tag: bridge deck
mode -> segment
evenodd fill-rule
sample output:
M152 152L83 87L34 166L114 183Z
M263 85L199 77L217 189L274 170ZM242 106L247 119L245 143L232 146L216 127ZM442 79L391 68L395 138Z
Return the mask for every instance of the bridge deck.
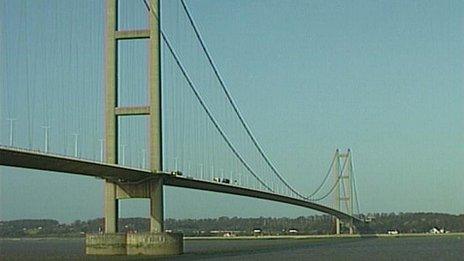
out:
M234 185L202 180L198 180L161 173L153 173L147 170L137 169L113 164L109 164L98 162L42 153L38 152L19 149L14 149L0 146L0 165L6 166L41 170L90 176L110 180L117 183L128 182L140 182L152 178L162 178L165 185L171 186L238 195L280 202L312 209L332 215L344 220L352 220L360 222L362 221L345 213L317 203L269 192L240 187Z

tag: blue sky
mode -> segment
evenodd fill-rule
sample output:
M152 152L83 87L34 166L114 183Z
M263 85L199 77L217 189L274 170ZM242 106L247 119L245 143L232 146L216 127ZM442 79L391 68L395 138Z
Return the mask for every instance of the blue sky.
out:
M187 2L207 44L233 96L260 142L286 178L300 190L309 193L317 187L325 174L335 149L352 148L361 212L394 212L423 211L462 213L464 205L461 199L464 185L460 159L464 156L463 135L464 121L462 117L464 41L462 32L464 4L460 1L278 1L271 0L238 1L193 0ZM71 153L73 145L72 132L79 132L83 153L91 157L98 157L98 139L102 132L101 93L103 48L102 4L89 1L77 3L70 1L39 1L35 2L2 0L0 6L2 10L0 44L1 70L0 143L8 144L8 117L18 118L16 144L27 148L29 131L37 148L42 144L43 130L39 127L47 122L52 125L53 149L61 153ZM35 218L54 218L65 221L102 217L103 182L90 178L50 173L0 168L0 219ZM264 201L204 192L166 188L166 216L180 218L222 216L289 216L310 215L316 212ZM174 1L164 1L163 29L173 42L199 86L212 81L207 69L198 69L203 61ZM165 56L166 118L181 119L169 103L174 96L189 99L169 57ZM144 59L133 58L120 66L128 70L128 82L137 86L144 86L143 69ZM148 206L145 200L122 201L122 216L147 216ZM136 3L127 15L137 17L122 27L144 26L144 15L139 16L140 6ZM142 87L136 94L122 90L128 103L144 101ZM145 47L143 42L127 47L129 56L139 55ZM218 114L231 121L230 112L219 112L224 103L211 101ZM23 105L27 90L33 94L29 113ZM127 129L138 133L142 122L136 118ZM135 161L140 150L128 148L128 160ZM145 140L140 137L132 141L141 147ZM183 100L182 110L188 110L190 101ZM178 132L165 142L171 146ZM28 115L39 115L28 125ZM235 123L223 123L234 131ZM171 159L171 150L167 149L166 161ZM27 37L19 33L25 31L32 32ZM70 91L62 91L65 84ZM171 160L164 165L173 166Z

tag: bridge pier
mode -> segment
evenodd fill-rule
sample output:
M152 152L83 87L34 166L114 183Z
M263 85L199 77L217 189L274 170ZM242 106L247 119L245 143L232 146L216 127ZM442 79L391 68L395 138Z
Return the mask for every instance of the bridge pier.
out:
M341 229L341 224L340 219L335 217L335 233L336 235L340 235L341 230L340 227Z
M104 225L104 229L105 233L117 233L118 229L118 217L119 207L118 200L116 197L116 188L117 190L116 184L105 180L105 184L104 191L105 189L104 204L104 218L105 220Z
M150 180L139 184L115 184L107 181L105 184L105 233L101 234L86 234L86 254L91 255L177 255L183 253L183 235L180 233L168 233L164 232L164 215L163 192L163 178L154 178ZM127 198L150 198L150 225L149 232L143 233L118 233L117 227L118 223L118 200Z
M167 233L164 232L160 233L116 233L94 234L86 234L86 255L149 255L158 256L177 255L183 253L183 235L178 233Z
M139 192L135 196L148 197L150 200L150 232L155 233L164 232L164 207L163 202L164 198L163 196L164 192L163 188L162 179L149 181L146 186L148 186L148 195L143 195L145 191ZM105 200L104 204L105 230L104 228L105 233L118 233L118 213L119 211L118 186L112 182L106 181L105 184ZM126 194L122 197L130 197L129 193L119 192L119 194Z
M350 235L354 234L355 230L354 223L353 225L353 220L340 220L339 218L335 217L333 219L333 223L334 227L333 232L336 234L334 235L339 235L341 234L342 224L344 229L348 228L348 232Z
M159 233L164 231L164 218L163 189L162 179L158 179L157 181L150 182L149 186L150 186L149 190L150 202L150 233Z

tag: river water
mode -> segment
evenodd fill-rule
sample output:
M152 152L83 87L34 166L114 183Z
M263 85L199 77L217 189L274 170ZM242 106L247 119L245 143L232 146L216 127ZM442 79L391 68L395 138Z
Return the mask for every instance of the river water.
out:
M159 260L287 260L393 260L464 260L464 236L432 236L420 237L356 238L334 239L284 239L262 240L257 239L249 240L186 240L184 244L185 254L175 257L155 258ZM80 239L6 240L0 240L0 260L107 260L109 257L85 256L84 239ZM153 257L135 256L115 256L110 260L153 260Z

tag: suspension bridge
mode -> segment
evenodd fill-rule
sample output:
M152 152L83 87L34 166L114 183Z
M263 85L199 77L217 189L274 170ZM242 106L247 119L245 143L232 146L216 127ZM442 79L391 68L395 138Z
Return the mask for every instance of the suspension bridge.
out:
M1 69L3 103L2 118L8 123L0 150L0 165L97 177L104 180L104 234L87 236L88 254L173 254L182 252L182 235L164 233L163 185L238 195L274 201L316 210L334 216L334 233L339 234L343 222L353 234L356 223L361 223L351 151L335 151L325 176L315 191L306 193L296 189L269 157L246 121L210 53L186 1L163 1L162 9L158 0L125 1L105 0L97 8L92 1L80 3L81 14L75 14L72 2L50 1L48 5L24 1L13 1L3 7L3 12L16 11L19 15L3 23L0 46L6 57ZM150 235L118 235L118 201L127 198L150 198ZM53 12L48 16L35 14L39 9L66 10ZM43 22L43 31L32 25L30 18Z

